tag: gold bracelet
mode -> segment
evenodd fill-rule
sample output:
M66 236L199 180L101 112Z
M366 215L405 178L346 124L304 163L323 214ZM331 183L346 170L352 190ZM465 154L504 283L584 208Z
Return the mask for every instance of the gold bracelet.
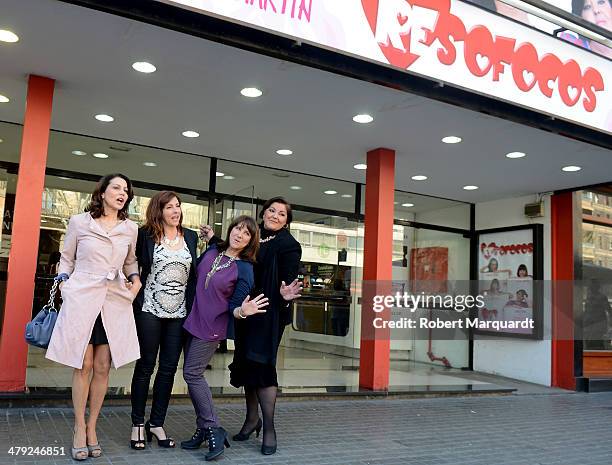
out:
M242 309L241 307L238 307L238 314L241 319L245 319L248 317L244 315L243 316Z

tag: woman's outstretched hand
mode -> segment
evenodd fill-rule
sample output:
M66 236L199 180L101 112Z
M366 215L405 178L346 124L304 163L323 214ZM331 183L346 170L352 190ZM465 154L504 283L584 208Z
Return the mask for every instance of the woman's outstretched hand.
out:
M301 283L297 278L293 282L288 285L286 285L284 281L281 282L280 293L285 301L291 301L300 297L301 297L301 292L303 288Z
M208 242L214 236L214 232L212 227L209 225L202 225L199 227L200 233L200 238Z
M265 294L261 294L251 300L249 295L245 298L241 306L241 312L244 317L260 313L264 313L267 311L263 308L268 305L268 298L263 295Z

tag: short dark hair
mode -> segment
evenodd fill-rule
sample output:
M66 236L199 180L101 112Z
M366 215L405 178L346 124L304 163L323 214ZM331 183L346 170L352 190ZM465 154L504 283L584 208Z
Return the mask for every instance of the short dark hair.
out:
M291 204L284 198L279 196L280 197L274 197L269 199L263 204L261 212L259 214L259 219L263 219L264 212L274 203L279 203L285 205L287 212L287 221L286 225L289 226L293 220Z
M128 211L129 209L129 205L134 196L132 184L128 177L119 173L104 175L98 182L92 194L91 201L85 209L85 211L90 213L93 218L100 218L104 213L104 209L102 195L108 187L113 178L120 178L126 181L128 189L128 198L123 207L118 213L118 218L122 220L128 219L129 215Z
M524 272L528 274L528 270L526 265L524 264L520 264L517 269L517 276L521 275L520 274L520 271L526 271Z
M240 253L239 257L244 260L255 264L257 253L258 253L260 240L259 229L255 220L251 216L245 215L241 215L232 220L227 230L226 236L225 240L217 244L217 249L222 252L228 249L230 242L230 235L232 230L237 226L244 225L250 233L251 237L248 244Z

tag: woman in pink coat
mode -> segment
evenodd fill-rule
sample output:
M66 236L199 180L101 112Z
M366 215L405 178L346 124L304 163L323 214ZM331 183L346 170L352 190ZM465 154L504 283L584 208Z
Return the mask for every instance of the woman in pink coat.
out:
M131 182L125 175L112 174L103 177L98 183L85 213L71 217L64 240L57 279L64 281L60 286L63 302L46 355L48 359L73 367L72 395L75 417L72 457L77 460L100 456L102 452L97 440L96 423L107 389L111 360L116 368L138 359L140 355L132 304L141 286L135 252L138 226L128 219L128 210L133 194ZM90 406L89 418L86 423L85 411L88 398Z

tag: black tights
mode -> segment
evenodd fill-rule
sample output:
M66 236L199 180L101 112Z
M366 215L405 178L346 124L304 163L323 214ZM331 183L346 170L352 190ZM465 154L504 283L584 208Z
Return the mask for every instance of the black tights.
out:
M261 408L263 419L263 444L267 446L271 446L276 444L276 435L274 425L274 419L275 405L277 394L277 386L261 387L256 388L245 386L245 396L247 412L245 421L240 432L246 433L252 430L257 424L259 417L258 407Z

